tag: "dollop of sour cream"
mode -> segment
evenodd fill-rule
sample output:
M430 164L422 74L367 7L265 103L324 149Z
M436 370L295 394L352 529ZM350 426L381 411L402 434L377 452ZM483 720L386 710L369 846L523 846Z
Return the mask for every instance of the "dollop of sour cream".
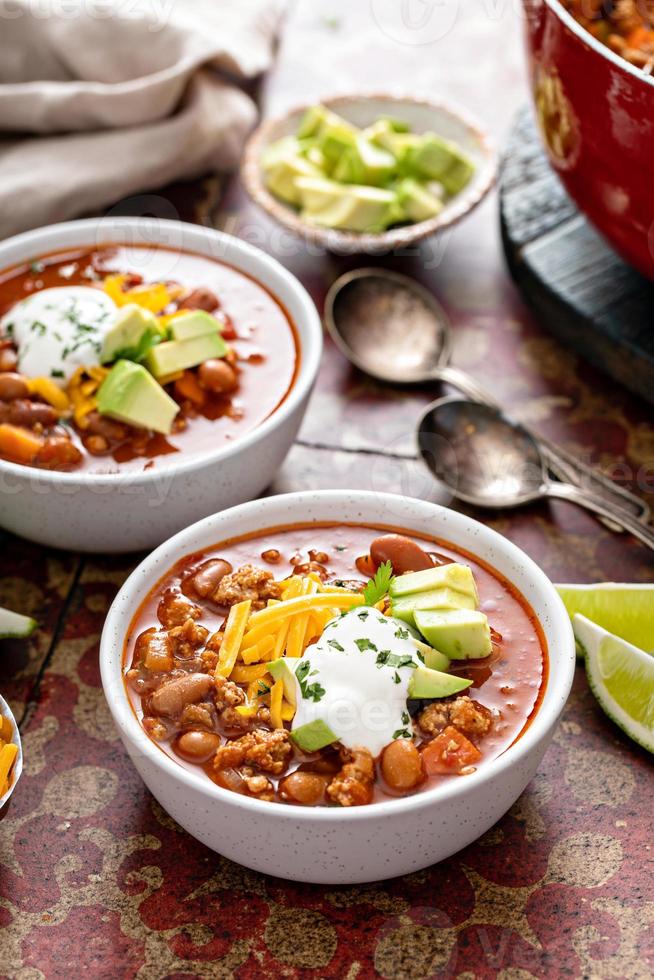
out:
M84 286L64 286L49 288L33 293L13 306L0 321L0 334L12 337L17 347L19 371L29 377L47 377L64 387L79 366L98 365L105 335L115 322L117 307L111 298L101 289Z
M373 607L357 607L327 624L320 639L309 646L295 669L297 684L297 707L292 730L316 720L322 720L346 747L366 747L375 757L396 738L412 736L411 720L407 710L408 687L413 670L420 665L417 649L410 632L401 621L385 616Z

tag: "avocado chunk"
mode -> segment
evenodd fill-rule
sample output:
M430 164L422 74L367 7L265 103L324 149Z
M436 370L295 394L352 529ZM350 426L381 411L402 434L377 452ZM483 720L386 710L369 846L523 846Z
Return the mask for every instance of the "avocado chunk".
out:
M433 670L440 671L447 671L450 666L450 660L444 654L425 643L419 640L414 640L418 653L419 659L423 662L425 666Z
M413 176L425 179L436 179L444 185L449 194L454 194L461 190L469 181L475 169L473 164L457 145L432 133L425 133L417 145L412 148L407 158L407 164Z
M328 132L347 130L351 132L357 132L356 128L336 113L322 105L316 105L306 111L299 125L297 132L297 138L302 139L309 137L322 137Z
M146 365L155 377L162 377L194 367L209 359L224 357L228 349L226 344L221 335L216 332L181 340L173 340L162 343L151 349L148 353L145 360Z
M348 230L358 232L370 232L382 230L395 220L396 196L394 192L379 188L356 185L342 185L330 180L313 178L298 178L296 182L303 209L302 215L311 222L330 228Z
M378 186L386 184L392 178L397 162L392 154L369 141L364 136L358 136L350 147L344 148L332 173L332 178L340 182Z
M419 592L396 598L391 598L391 609L392 615L410 624L414 624L414 614L416 610L457 609L475 609L477 604L475 597L445 586L426 592Z
M173 340L186 340L209 334L220 333L223 325L217 318L202 310L193 310L174 317L170 323L170 335Z
M321 176L320 170L308 159L301 153L302 147L298 140L294 137L287 137L269 146L262 155L261 165L266 185L275 196L291 204L298 205L300 201L295 184L296 178L302 176Z
M436 611L426 610L416 612L414 618L417 626L426 640L433 646L451 659L478 659L490 655L492 648L490 629L487 618L482 612L467 610L442 610Z
M136 355L143 339L148 338L159 338L165 335L156 316L150 311L135 304L128 304L121 308L113 327L105 334L100 360L100 364L105 364L127 355L132 352ZM140 359L135 356L129 359Z
M444 588L448 588L472 597L476 605L478 601L478 594L472 571L469 566L454 562L415 572L408 573L395 577L391 585L390 594L393 599L418 593L425 593Z
M102 414L128 424L166 434L171 432L173 422L179 410L179 406L155 380L143 366L127 360L119 360L113 367L99 389L97 395L98 411Z
M443 201L423 184L412 178L407 177L402 180L397 188L398 204L402 209L407 219L413 222L420 222L437 216L443 208Z
M299 748L306 753L310 753L315 752L339 740L326 723L320 719L316 719L291 731L290 736Z
M471 686L473 681L423 666L419 666L412 673L408 689L408 698L413 699L428 699L443 698L460 692Z
M5 608L0 607L0 639L9 638L16 638L23 639L29 637L37 627L37 622L32 618L12 611Z
M297 706L297 693L299 685L295 673L295 667L302 662L302 658L281 658L280 659L270 662L268 670L275 681L282 680L284 691L284 696L291 705Z

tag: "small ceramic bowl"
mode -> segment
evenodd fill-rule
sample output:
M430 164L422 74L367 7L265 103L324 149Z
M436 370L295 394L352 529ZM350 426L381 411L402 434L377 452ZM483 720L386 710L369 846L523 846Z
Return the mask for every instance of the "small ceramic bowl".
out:
M476 164L475 173L469 184L457 195L446 203L439 215L429 220L376 233L357 233L323 228L303 220L293 207L277 199L266 189L260 164L262 153L272 142L296 132L301 118L308 106L297 107L281 117L265 121L253 133L246 147L242 165L242 177L248 193L272 218L302 238L329 251L341 254L385 254L420 241L456 223L478 205L494 184L497 166L496 154L487 135L479 123L464 111L444 103L406 96L372 95L347 95L322 100L324 105L359 127L368 126L385 114L404 120L417 134L432 131L458 144Z
M257 496L268 485L290 449L303 418L319 366L322 349L322 327L315 305L299 281L274 259L241 240L212 229L176 221L109 217L68 222L25 233L0 243L0 270L54 251L104 244L157 244L207 256L229 264L261 283L281 302L296 327L300 351L300 363L293 386L281 405L261 424L233 442L204 453L180 453L157 469L104 474L39 470L0 459L0 526L17 534L51 547L91 552L124 552L154 547L177 530L206 515Z
M523 0L533 99L543 141L551 163L574 201L625 260L650 279L654 279L654 196L652 192L652 158L654 154L654 78L627 62L587 32L557 0Z
M8 803L21 776L23 764L22 745L21 738L15 718L7 702L0 695L0 715L10 720L13 729L12 738L12 742L18 746L18 753L13 766L10 786L6 793L0 797L0 813L5 805Z
M100 660L104 694L126 749L149 790L183 828L216 852L255 870L284 878L308 882L344 884L377 880L416 871L450 856L480 836L509 809L533 777L552 736L570 690L575 666L575 646L570 620L556 590L535 562L506 538L464 515L421 500L373 492L321 491L268 497L210 517L177 534L148 557L127 580L109 611L101 639ZM509 749L465 778L455 778L414 796L351 808L306 808L277 805L230 792L170 758L146 735L128 701L123 676L123 649L130 622L148 593L180 558L223 540L295 522L345 522L395 526L434 536L481 556L520 590L538 617L547 641L550 669L541 706L525 732Z

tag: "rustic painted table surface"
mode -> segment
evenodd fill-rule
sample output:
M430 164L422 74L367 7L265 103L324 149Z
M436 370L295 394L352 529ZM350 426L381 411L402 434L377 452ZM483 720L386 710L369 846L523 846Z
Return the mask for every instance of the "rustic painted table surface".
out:
M97 643L107 607L138 557L85 557L46 550L0 532L0 603L34 615L42 626L29 643L2 645L0 688L21 718L26 759L24 776L0 828L0 975L22 980L85 976L96 978L279 977L400 978L650 978L654 973L654 787L651 758L629 742L598 710L580 669L561 726L534 782L500 823L457 857L405 878L352 888L303 886L261 876L229 862L191 839L163 812L141 783L116 736L101 694ZM650 408L629 397L544 333L528 314L506 275L500 254L496 200L491 199L460 227L410 253L382 261L415 275L436 291L456 327L455 361L487 384L516 414L578 454L654 494L654 433ZM517 14L511 5L395 3L304 0L293 9L280 49L278 65L260 92L265 113L339 89L401 87L458 100L480 115L500 143L526 94ZM414 460L413 431L417 413L433 392L382 389L354 372L328 343L315 395L299 438L271 491L337 487L389 490L439 500L439 493ZM562 502L507 515L477 515L521 546L557 581L654 580L652 555L628 537L612 535L585 514ZM301 277L319 304L335 274L357 263L309 252L249 207L237 182L209 179L117 205L116 211L179 216L227 229L270 251Z

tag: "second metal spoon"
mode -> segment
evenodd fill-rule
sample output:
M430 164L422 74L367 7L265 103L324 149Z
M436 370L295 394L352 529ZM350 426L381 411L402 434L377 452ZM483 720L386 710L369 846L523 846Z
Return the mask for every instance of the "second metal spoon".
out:
M459 398L442 398L428 407L418 425L418 448L423 460L437 479L446 486L455 497L475 506L494 509L508 509L548 497L564 499L582 506L598 515L615 521L654 551L654 531L636 518L609 504L606 499L575 486L550 480L543 457L537 444L526 429L494 407Z

